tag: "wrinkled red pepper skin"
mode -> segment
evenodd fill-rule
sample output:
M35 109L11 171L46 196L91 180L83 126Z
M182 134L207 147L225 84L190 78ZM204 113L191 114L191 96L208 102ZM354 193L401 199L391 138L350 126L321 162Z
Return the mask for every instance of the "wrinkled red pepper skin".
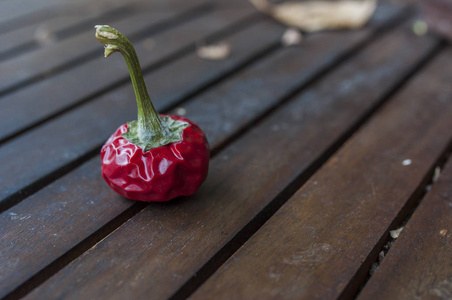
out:
M171 115L172 119L190 123L188 127L183 130L181 141L149 150L143 153L142 149L120 135L127 132L127 123L120 126L104 145L101 150L102 166L102 176L111 188L124 197L134 200L158 202L168 201L177 197L193 195L207 177L210 152L208 143L204 133L197 125L185 118Z

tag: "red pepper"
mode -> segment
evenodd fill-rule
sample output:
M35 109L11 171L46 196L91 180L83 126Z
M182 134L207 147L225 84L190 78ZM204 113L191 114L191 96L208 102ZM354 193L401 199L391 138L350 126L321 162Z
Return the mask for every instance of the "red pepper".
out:
M167 201L180 196L192 195L201 185L207 176L210 150L207 140L203 132L196 124L185 118L171 115L159 115L153 105L147 92L135 50L129 41L118 31L106 25L96 26L96 38L105 45L105 58L117 51L123 55L128 67L136 97L138 110L138 120L130 122L119 127L103 146L101 151L102 165L102 176L110 187L118 193L129 199L145 201Z

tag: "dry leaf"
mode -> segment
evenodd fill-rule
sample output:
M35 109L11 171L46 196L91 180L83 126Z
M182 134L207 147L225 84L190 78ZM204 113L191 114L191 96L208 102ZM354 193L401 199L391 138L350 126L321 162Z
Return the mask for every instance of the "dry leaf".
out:
M218 60L227 58L230 54L231 50L231 48L229 44L225 42L222 42L222 43L211 45L202 46L197 49L197 55L201 58L211 60Z
M366 0L360 1L348 0L334 1L336 2L324 1L289 2L278 4L272 4L265 0L250 0L258 10L269 15L288 26L296 27L307 32L312 32L327 29L344 29L357 28L361 27L369 20L376 8L377 0Z
M289 46L301 44L303 37L301 33L296 29L292 28L288 28L284 33L281 38L281 43L285 46Z

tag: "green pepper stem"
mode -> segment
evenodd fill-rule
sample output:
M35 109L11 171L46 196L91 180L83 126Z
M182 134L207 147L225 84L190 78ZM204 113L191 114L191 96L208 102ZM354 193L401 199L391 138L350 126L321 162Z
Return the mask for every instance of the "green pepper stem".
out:
M138 111L138 123L137 134L140 140L144 141L157 137L164 137L169 134L169 130L154 107L148 94L142 74L138 58L133 46L125 36L115 29L107 25L96 25L96 36L97 40L105 45L105 57L109 56L114 52L120 52L123 56L128 68L136 98Z

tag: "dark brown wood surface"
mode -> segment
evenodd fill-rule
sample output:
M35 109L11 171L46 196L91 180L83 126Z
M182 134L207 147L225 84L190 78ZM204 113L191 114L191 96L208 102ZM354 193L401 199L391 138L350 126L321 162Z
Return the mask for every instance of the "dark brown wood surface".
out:
M63 70L68 68L72 65L77 65L99 56L93 54L99 49L99 45L92 43L92 29L97 23L93 23L89 29L69 39L61 41L50 48L42 48L32 52L27 55L21 55L0 63L0 67L3 71L0 75L0 93L3 94L14 90L24 85L39 81L49 77L59 69ZM157 26L161 22L169 17L174 17L179 12L160 12L156 13L148 11L136 16L132 16L128 19L116 22L111 22L109 14L103 18L99 18L96 22L107 22L116 27L120 28L123 33L128 36L132 36L144 28L151 32L153 28L148 28L153 25ZM247 12L240 10L234 14L244 14ZM196 22L203 22L202 18L198 18ZM182 31L182 26L177 28Z
M354 136L235 254L194 294L193 299L218 298L247 298L252 299L275 298L302 298L306 299L348 297L350 292L356 293L365 277L382 238L388 235L392 223L410 204L411 197L446 149L452 137L451 100L452 90L446 78L452 75L452 51L449 49L413 80ZM402 164L405 159L411 159L411 166ZM231 291L222 297L217 295L226 290Z
M301 45L284 48L280 41L285 27L256 11L247 0L130 0L81 0L71 4L64 0L0 0L0 299L142 299L227 298L232 299L295 298L379 298L449 297L451 260L448 254L447 201L441 191L449 192L450 170L429 190L435 166L443 166L452 147L450 70L452 50L433 35L415 36L412 31L413 9L380 3L369 24L362 29L333 31L304 35ZM136 118L136 104L125 64L120 54L103 59L102 46L94 38L93 24L108 23L124 32L135 44L154 104L160 112L184 115L203 128L211 144L212 158L208 179L194 196L157 204L130 201L112 192L100 175L99 147L120 124ZM195 51L199 45L228 42L233 52L226 58L218 60L201 59ZM387 232L407 223L406 229L394 245ZM39 29L51 37L38 40ZM423 237L431 231L439 231L439 235ZM398 280L389 281L394 272Z
M452 262L451 258L452 238L452 164L449 162L430 192L419 206L381 264L379 268L360 294L359 299L452 299Z
M419 39L401 29L378 41L349 65L325 81L325 85L311 90L271 117L213 158L209 179L194 197L169 205L151 205L67 267L58 273L47 282L29 295L30 298L44 298L50 295L58 297L85 297L89 298L104 297L122 298L129 294L158 299L170 296L189 279L223 247L249 222L289 184L299 176L299 172L306 169L354 124L362 113L372 108L402 75L423 55L433 46L435 41ZM326 95L347 83L352 84L336 97L328 97L320 104L315 91L320 90ZM352 83L342 75L355 71L359 65L369 73L360 74ZM363 90L373 94L366 103L360 100ZM376 79L381 89L368 89ZM406 55L405 48L413 49L412 55ZM132 237L128 243L122 243L125 236ZM199 122L194 115L187 110L190 118ZM132 279L121 283L122 275ZM286 69L286 65L279 63L274 65ZM387 45L386 51L381 51L381 45ZM304 131L303 139L296 138ZM232 95L234 88L228 88ZM325 139L317 139L320 134ZM218 97L217 102L224 98Z
M429 1L420 1L421 5L422 18L427 22L429 30L448 39L452 42L452 20L450 17L452 13L452 1L448 0L431 0Z
M275 70L282 63L288 64L293 62L295 58L302 58L301 60L297 60L297 64L302 65L302 63L306 63L313 58L312 55L315 55L319 60L322 56L323 52L317 53L319 51L336 51L340 50L329 46L334 44L334 39L330 41L331 35L328 35L320 39L314 39L312 47L317 51L308 51L311 55L305 56L304 52L299 49L284 49L284 55L275 56L275 58L269 61L265 61L265 65L258 64L256 68L252 68L248 71L239 75L241 76L228 83L229 88L231 91L226 102L231 105L236 103L241 104L238 100L233 97L238 93L243 86L242 82L244 78L256 78L265 71L267 74L271 70ZM176 80L176 87L182 88L179 90L182 91L188 88L193 88L196 82L193 75L199 72L199 74L205 74L205 70L211 66L212 62L204 61L201 60L194 55L191 55L186 58L181 60L181 65L177 62L171 65L169 71L165 71L166 68L162 69L154 75L153 74L148 82L157 87L160 87L159 83L163 84L166 88L168 90L175 87L169 77L175 72L179 73L187 67L187 63L191 68L191 73L186 76L182 76L183 81L178 85ZM305 76L293 76L291 80L285 80L288 78L282 78L277 81L270 76L267 81L263 81L264 85L269 87L266 89L251 89L248 98L260 99L262 102L266 99L267 102L279 99L284 96L287 86L291 84L296 85L301 84L309 78ZM238 35L239 40L235 41L234 37L230 40L234 46L239 42L244 46L244 52L254 49L250 46L247 46L247 42L242 41L247 38L248 42L256 43L250 35L261 37L260 35L256 35L256 31L264 33L269 38L273 36L274 39L279 39L281 32L278 26L274 27L274 24L268 28L270 24L267 24L263 26L254 26L250 27L250 30L242 31L242 34ZM132 92L129 87L128 89L125 88L119 91L116 91L115 96L119 99L120 103L125 103L120 106L115 108L122 114L127 110L127 106L129 106L130 118L134 118L135 110ZM209 134L210 142L214 148L220 144L220 140L224 140L231 136L234 131L232 127L226 132L220 128L217 129L211 128ZM33 211L37 211L36 207L29 212L28 201L43 204L44 199L52 199L55 197L46 194L42 200L32 197L17 206L13 208L13 212L22 215L27 215ZM125 209L121 204L118 212L110 202L105 207L105 209L113 209L113 213L110 215L106 213L100 208L98 215L102 215L104 218L98 222L96 229L104 224ZM67 240L64 241L65 245L70 249L70 247L75 245L88 234L80 229L87 223L84 219L78 218L80 224L76 227L79 228L79 233L73 243L71 243ZM215 100L215 96L207 93L197 100L191 102L192 106L190 107L204 107L208 105L207 101ZM187 106L187 111L192 119L195 118L198 122L205 122L202 115L205 111L204 109L200 110L198 114ZM65 210L71 217L80 213L84 215L85 211L79 211L77 201L78 198L74 198L75 211L71 211L67 206ZM22 261L30 268L33 268L35 264L42 267L38 260L34 259L30 261L26 259ZM156 100L161 100L155 102L157 107L163 107L168 104L165 98L161 99L157 94ZM94 112L93 121L97 123L97 112L105 104L98 105L99 109L90 109ZM90 169L94 172L98 169L98 159L95 159L91 165ZM312 72L310 68L306 64L306 68L298 68L301 75L306 74L306 72ZM110 196L107 186L103 185L101 181L96 181L97 183L93 186L96 190L100 184ZM84 183L86 195L95 195L99 193L89 189ZM46 259L43 254L41 257L44 258L47 264L58 256L55 255L49 255ZM58 215L60 214L60 210L53 212L46 207L43 212ZM111 93L105 96L105 103L110 104L112 101ZM245 116L241 117L243 119L242 123L247 119L252 118L253 114L250 112ZM69 181L79 182L79 175L74 175L75 177ZM84 127L87 131L91 131L90 126L85 122ZM265 98L261 97L261 92L267 92L267 96ZM359 33L351 35L358 38L363 35ZM14 276L21 277L21 274L15 271ZM156 76L160 77L155 82L151 79ZM204 124L203 128L210 128L211 126L206 126L209 124ZM236 120L240 120L240 116L240 115L235 116ZM241 48L235 46L236 51L240 51ZM48 218L43 218L43 222L48 222ZM271 34L272 30L270 28L273 26L274 35ZM124 102L124 99L129 99L132 101ZM112 129L117 125L112 123ZM85 132L78 134L86 136ZM30 274L29 269L24 274ZM312 68L318 67L315 63ZM116 119L108 118L113 122ZM306 41L309 46L311 41ZM47 251L45 246L42 251ZM59 254L64 253L60 249ZM343 39L338 34L337 37ZM86 119L86 113L81 114L84 115ZM93 178L88 177L90 181ZM192 85L189 84L191 79ZM90 228L91 233L94 231ZM59 193L59 189L55 192ZM104 193L100 193L101 197ZM10 222L8 218L6 222Z
M24 189L28 185L33 185L40 177L47 176L70 163L80 156L97 149L119 125L136 117L135 105L133 97L124 95L120 90L116 90L50 121L22 135L0 147L0 163L3 167L0 171L0 176L4 176L3 184L0 188L0 194L3 204L13 201L19 191ZM232 97L227 103L228 109L219 110L217 105L202 104L202 111L195 109L193 113L199 112L199 118L190 115L206 132L208 138L213 139L212 133L232 131L234 124L228 126L228 122L233 122L233 117L238 118L242 116L249 122L253 120L253 108L255 113L261 113L277 104L276 93L280 92L281 98L301 84L312 78L319 67L326 67L353 45L362 41L371 30L365 29L361 31L349 32L337 36L334 42L334 34L326 33L313 36L312 43L314 49L308 51L309 43L302 49L288 48L273 54L274 60L265 60L251 69L247 70L244 76L249 73L254 74L246 83L255 85L249 88L244 83L245 77L235 80L232 84L238 85L243 92L234 94L234 90L228 91ZM284 78L270 75L266 75L271 80L283 85L279 91L275 86L263 85L260 78L265 76L264 69L284 62L286 67L292 65L295 72L299 72L297 76L292 76L282 70L280 74L286 74ZM199 22L192 33L197 33L202 36L215 30L215 24L224 26L233 21L231 14L221 12L210 19L213 23L211 27L206 28L205 23ZM32 140L37 150L33 154L19 161L13 159L17 151L25 151ZM220 93L221 86L208 97L204 96L200 101L215 101L221 93L225 93L226 87ZM240 101L247 95L242 93L259 93L254 96L256 100ZM115 64L111 64L105 73L116 73ZM56 135L62 137L49 143L46 137ZM161 110L163 104L159 99L155 99L155 106ZM393 13L383 13L389 18L394 17ZM26 165L29 172L21 172ZM188 102L186 108L189 112L191 109ZM118 61L118 67L125 69L123 65L119 66L119 56ZM84 137L82 141L77 141L80 136ZM187 38L181 32L181 39ZM254 76L259 76L259 80L254 80ZM232 105L229 101L235 101L236 105ZM300 63L300 67L296 68L296 63ZM379 22L384 24L384 17ZM217 109L216 113L208 110ZM348 35L349 42L345 43ZM98 68L105 69L105 65ZM227 81L224 86L230 85ZM269 91L264 93L266 87ZM243 125L243 121L237 125Z
M37 23L43 19L49 18L51 12L55 13L62 10L61 4L54 5L46 1L35 1L19 0L17 1L4 1L0 2L0 28L2 32L10 30L14 25L17 26L21 24Z
M25 52L39 47L40 44L44 45L54 43L56 40L56 36L55 32L59 29L67 27L71 28L75 25L81 22L88 17L84 16L77 15L73 16L56 16L53 18L48 19L38 25L35 24L18 28L0 35L2 42L0 45L0 60L5 60L8 58L16 55L19 50Z
M144 57L140 62L146 70L153 71L149 75L145 74L145 79L150 87L151 96L163 102L168 106L187 96L189 92L199 89L199 84L195 84L195 79L206 84L207 80L211 79L247 61L279 40L282 28L274 24L266 23L263 28L249 28L240 33L238 37L233 40L235 48L234 56L225 61L217 62L203 61L193 54L193 49L189 50L189 55L179 58L177 53L188 50L171 40L171 36L181 35L179 42L187 41L193 43L193 39L200 41L204 38L202 31L195 36L186 36L185 30L195 30L204 23L198 21L194 24L186 24L185 28L177 31L172 30L151 38L155 46L148 51L153 55L145 55L146 50L145 42L149 38L141 38L136 48ZM121 57L110 57L115 59L118 67L110 66L102 56L102 48L98 47L98 58L89 63L74 67L68 71L54 76L52 81L43 81L8 95L3 100L4 108L0 113L0 123L4 129L0 138L6 139L26 129L55 117L73 107L79 105L103 94L123 93L117 89L121 86L126 86L127 94L123 95L124 99L134 99L125 67L121 63ZM82 77L87 87L81 91L77 92L78 88L71 79ZM160 60L169 60L168 64L163 67L159 66ZM32 95L39 96L34 102L27 101ZM218 16L213 15L201 21L207 21ZM182 68L188 65L192 68L184 72ZM178 76L174 76L174 69L178 69ZM231 12L224 17L236 14ZM249 25L260 22L256 20ZM229 21L236 21L234 17Z
M4 176L0 192L0 197L4 199L37 180L47 173L54 171L93 149L97 149L117 127L128 120L136 118L134 98L122 98L121 91L116 91L74 110L21 135L17 138L0 146L0 163L3 167L0 171L0 176ZM165 56L167 49L175 48L175 51L185 44L180 45L183 41L190 46L197 40L224 28L240 18L240 14L233 12L227 13L223 11L210 15L205 18L198 18L194 23L189 36L185 31L181 31L178 42L168 39L167 48L161 50L160 55ZM108 65L108 69L104 69L108 62L104 60L101 66L91 65L93 74L96 70L104 70L104 77L99 79L108 82L107 74L127 74L126 65L120 63L122 58L117 56ZM34 144L36 150L33 155L19 161L11 158L19 149L28 150L30 142ZM92 81L83 82L84 75L79 74L78 78L77 84L92 85ZM62 137L49 143L48 136L60 136ZM65 98L67 91L61 91L57 99ZM28 172L22 172L24 165L28 165ZM207 21L211 21L211 26L204 26ZM128 106L128 112L120 109ZM137 52L139 53L141 48L137 47ZM83 140L79 140L80 136L84 136ZM95 124L89 124L90 119ZM102 47L99 48L102 56Z
M97 157L89 162L87 167L82 167L82 173L74 172L55 190L53 185L49 186L50 190L46 188L43 192L27 199L5 214L5 233L12 229L9 214L28 215L32 214L43 221L42 234L36 235L36 228L31 233L30 238L42 239L42 235L52 235L59 228L57 236L65 235L65 240L57 238L55 240L62 243L53 251L49 251L47 245L43 244L41 259L21 256L21 263L24 267L24 272L17 272L16 267L11 270L9 285L17 276L19 283L54 260L119 214L131 206L132 202L118 200L104 183L98 172L99 158ZM193 54L171 65L168 73L163 70L151 74L149 82L158 89L163 87L167 90L178 87L178 93L172 94L172 98L179 93L188 94L194 87L203 83L198 81L213 77L212 62L202 60ZM218 62L215 69L218 73L224 71L243 56L250 55L249 51L255 50L254 46L263 46L265 42L271 44L278 40L282 32L282 27L265 22L252 26L236 35L232 35L228 40L235 49L234 59L227 62ZM73 225L75 236L70 237L65 233L66 227L57 226L63 222L60 206L55 206L58 195L62 189L68 190L75 188L73 197L69 197L69 192L65 192L64 211L70 219L77 223ZM134 117L135 112L133 91L128 87L120 90L118 100L122 102L126 99L130 99L126 104L116 108L121 113L129 106L130 118ZM90 205L96 203L97 212L92 211L88 216L85 209L80 210L80 199L84 194ZM167 80L174 72L180 73L186 70L187 63L190 67L191 72L178 78L185 81L174 80L165 82L161 78ZM112 92L103 98L108 105ZM162 98L158 107L168 105ZM10 254L17 258L19 253L12 250ZM37 224L34 219L29 225L33 228ZM47 222L55 223L53 227L46 227ZM79 189L80 185L85 186L81 195ZM51 221L50 215L56 217L58 221ZM211 143L215 142L215 137L211 135ZM19 217L19 223L26 227L31 228L21 222ZM3 269L5 273L8 268L4 264ZM154 80L153 77L166 75ZM93 113L97 114L97 109L92 109ZM101 199L108 201L102 205ZM34 248L32 253L36 253L38 249ZM87 131L91 129L84 124ZM39 208L34 206L29 204L37 204ZM99 186L104 190L99 192ZM95 197L101 197L98 202ZM71 209L71 199L74 206ZM16 249L17 244L10 250ZM113 122L111 126L118 126ZM89 217L88 221L83 216ZM96 174L95 178L90 174ZM46 191L52 191L48 195ZM38 211L46 215L42 216ZM15 260L11 256L9 260ZM95 115L92 120L96 120Z

